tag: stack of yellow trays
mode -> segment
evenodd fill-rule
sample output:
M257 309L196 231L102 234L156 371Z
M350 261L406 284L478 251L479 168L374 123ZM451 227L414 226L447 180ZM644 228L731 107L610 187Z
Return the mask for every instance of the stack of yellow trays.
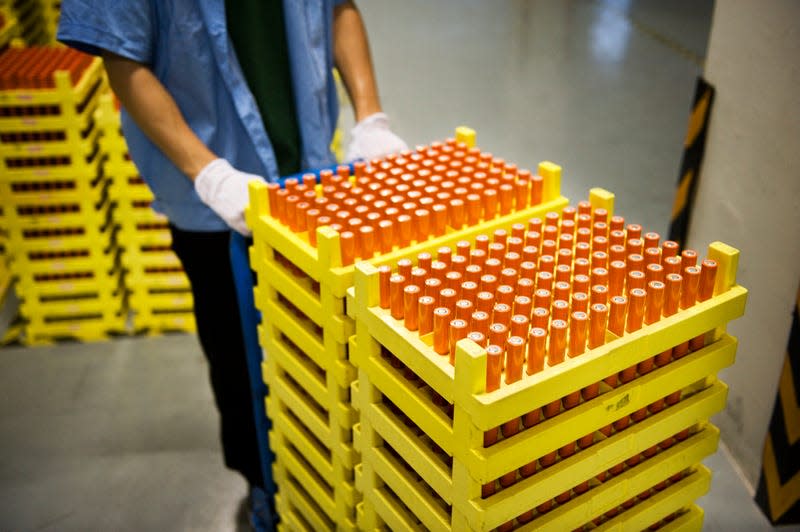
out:
M100 96L107 86L99 59L64 48L37 47L24 49L10 48L0 57L0 164L0 194L17 292L21 301L20 312L25 321L24 341L31 344L50 341L62 337L90 340L105 338L108 333L124 330L125 321L118 254L111 218L110 182L102 172L99 133L93 118Z
M43 4L37 0L5 0L1 3L10 16L16 19L18 28L16 35L27 45L38 45L47 44L51 42L54 35L49 32Z
M8 6L0 4L0 52L4 51L10 45L12 40L18 35L19 29L17 21Z
M118 228L118 239L122 252L122 264L125 270L124 282L128 293L134 332L146 331L156 333L166 331L195 331L196 327L193 313L193 301L188 279L177 257L171 249L171 238L166 217L153 211L151 207L153 195L129 157L127 145L121 132L119 110L115 105L113 95L109 93L102 96L96 119L103 132L101 140L101 151L105 157L104 170L112 181L110 193L115 206L114 221Z
M358 525L365 530L644 530L701 530L702 510L693 503L709 489L710 473L700 462L716 450L720 432L707 420L725 407L727 387L715 377L718 371L733 363L737 342L725 333L725 324L743 314L747 291L735 283L738 251L718 242L709 246L706 262L682 276L690 279L716 271L695 298L691 279L684 285L687 301L677 308L676 291L670 291L669 307L656 295L681 287L682 275L665 277L665 268L680 268L681 260L671 259L661 268L662 248L643 247L643 240L630 236L642 227L630 225L609 235L608 222L613 212L613 195L596 188L582 207L603 221L587 228L606 233L600 240L586 234L585 257L579 266L577 240L558 236L576 228L565 223L567 208L529 222L522 239L539 243L524 251L543 257L545 248L559 249L556 269L539 263L534 272L552 271L563 280L538 273L511 295L515 315L510 328L521 326L511 337L503 326L466 339L457 333L503 322L512 311L489 299L488 315L475 314L423 327L422 307L411 326L391 295L388 275L367 262L356 266L353 313L357 330L350 353L360 372L353 396L361 414L354 441L363 461L357 468L357 485L365 497L358 509ZM609 283L615 271L632 271L631 262L657 256L658 267L647 266L647 290L634 287L646 279L643 272ZM483 227L481 233L502 242L506 233L495 233L496 227ZM586 347L587 324L598 324ZM541 228L557 237L554 243L542 239ZM536 291L529 299L519 295L523 286ZM497 280L480 278L480 291ZM591 272L579 278L577 270L591 265ZM663 258L677 252L664 243ZM650 232L641 238L657 242L657 235ZM697 254L684 252L684 265Z
M340 220L355 225L356 212L363 212L365 221L371 218L350 200L336 197L334 188L347 189L353 184L353 200L375 207L377 189L383 186L376 180L387 178L390 168L416 164L414 171L429 163L412 163L410 152L408 161L401 157L386 163L387 175L373 175L376 194L358 191L359 177L350 175L346 168L337 175L323 174L321 185L290 183L280 192L275 185L251 184L251 206L248 216L254 239L250 262L257 275L256 306L263 313L259 336L266 355L263 364L264 380L268 387L267 412L273 423L270 443L275 454L274 475L278 490L277 505L285 530L356 529L356 507L362 497L355 489L355 468L361 460L353 447L352 429L358 418L351 397L351 385L356 379L356 370L349 360L349 340L355 329L348 311L347 290L352 287L355 257L377 266L435 250L474 234L464 215L456 231L444 222L440 227L430 214L440 215L437 208L413 214L422 222L415 227L406 219L391 241L379 245L378 230L371 249L347 247L348 231L337 232L334 225L313 230L296 226L297 217L287 217L285 206L297 203L295 196L310 192L316 197L326 197L332 202L341 199ZM567 200L560 196L560 169L550 163L545 165L547 179L540 179L536 202L517 210L505 207L489 224L512 223L564 206ZM446 153L465 155L468 146L454 141L442 147L441 157L449 159ZM391 182L414 197L420 196L401 183ZM474 138L474 132L460 130L460 139ZM479 151L466 156L478 160ZM424 235L419 234L423 227L430 227ZM297 210L309 207L298 203ZM384 206L371 209L374 214Z
M38 0L41 5L43 21L47 36L48 42L55 42L55 37L57 33L58 24L60 16L60 10L61 0Z

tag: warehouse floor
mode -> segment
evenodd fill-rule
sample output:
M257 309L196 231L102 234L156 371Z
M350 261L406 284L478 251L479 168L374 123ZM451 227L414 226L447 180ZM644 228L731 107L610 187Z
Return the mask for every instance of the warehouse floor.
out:
M601 185L617 194L616 211L650 230L666 233L696 76L700 73L711 21L712 1L600 0L547 1L373 0L361 6L369 31L384 104L397 132L411 144L422 144L451 135L454 127L465 124L477 129L479 146L523 167L534 168L540 160L550 159L564 166L562 193L573 200L584 199L589 188ZM69 343L39 348L7 347L0 352L0 530L235 530L245 482L223 469L217 436L217 423L203 359L194 335L175 334L156 337L137 337L92 344ZM770 530L723 449L705 463L715 472L711 493L699 502L706 512L706 530Z

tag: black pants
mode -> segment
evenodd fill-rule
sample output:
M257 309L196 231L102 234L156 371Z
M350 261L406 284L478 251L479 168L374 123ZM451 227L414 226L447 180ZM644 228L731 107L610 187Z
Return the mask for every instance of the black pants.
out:
M263 483L246 359L246 350L242 334L241 322L230 260L230 232L188 232L170 225L173 249L180 260L190 281L194 300L194 309L199 339L204 353L208 361L211 385L221 420L221 438L226 466L241 473L251 485L263 487Z

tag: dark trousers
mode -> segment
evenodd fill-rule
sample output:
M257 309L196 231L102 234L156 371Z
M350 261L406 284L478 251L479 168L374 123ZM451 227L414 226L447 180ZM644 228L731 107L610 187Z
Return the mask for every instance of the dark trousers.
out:
M230 259L230 232L188 232L170 225L173 249L180 260L191 283L198 336L209 366L210 380L221 423L221 439L226 466L241 473L251 485L263 487L263 483L246 359L246 350L242 334L241 322Z

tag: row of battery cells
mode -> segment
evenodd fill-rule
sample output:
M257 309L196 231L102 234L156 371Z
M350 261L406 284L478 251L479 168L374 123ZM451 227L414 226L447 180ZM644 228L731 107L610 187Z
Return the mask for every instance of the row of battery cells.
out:
M57 71L65 71L69 73L71 83L75 84L93 61L93 57L73 49L61 47L41 47L17 48L11 47L0 55L0 90L35 89L51 89L55 87L53 74ZM14 110L18 108L21 112L35 114L35 107L12 107L0 106L0 116L19 116Z
M339 233L343 264L352 264L356 258L369 259L377 253L387 253L396 247L406 247L414 241L421 242L432 236L442 236L449 228L457 230L523 209L542 202L542 178L526 172L507 175L501 178L487 177L487 173L477 172L471 177L461 176L452 181L435 174L424 180L409 173L396 177L356 164L354 181L345 178L346 168L334 179L326 180L324 173L320 195L313 188L313 176L304 177L303 183L289 182L284 190L275 183L268 188L272 215L296 233L308 232L309 243L316 247L316 227L329 226Z

